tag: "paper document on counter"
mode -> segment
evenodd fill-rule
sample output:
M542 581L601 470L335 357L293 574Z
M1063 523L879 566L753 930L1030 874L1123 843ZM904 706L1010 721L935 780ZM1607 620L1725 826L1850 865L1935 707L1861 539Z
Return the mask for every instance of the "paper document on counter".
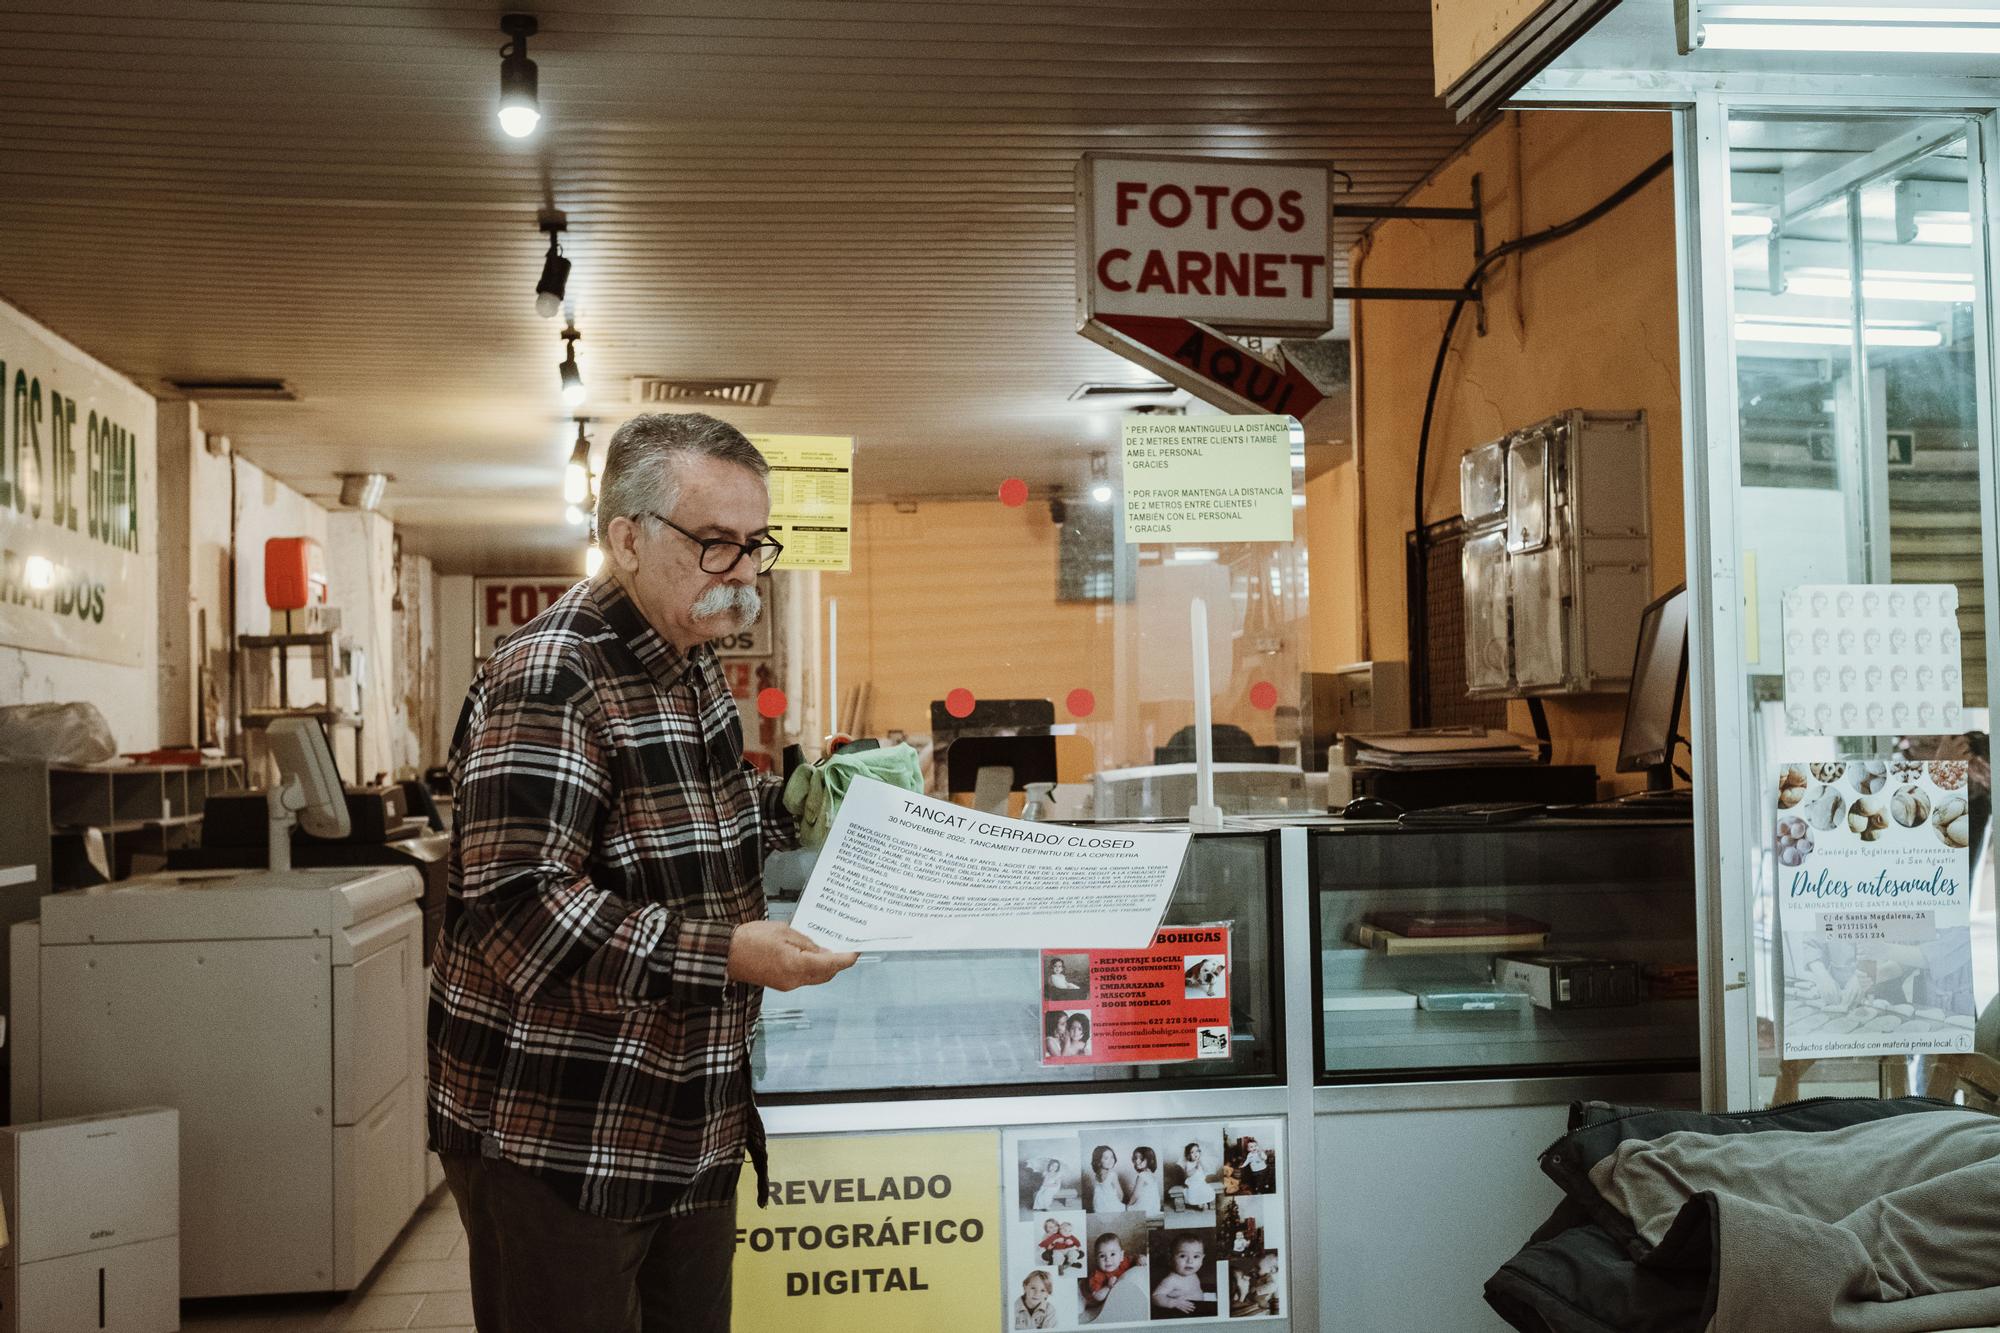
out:
M1040 824L999 817L864 779L850 788L790 924L825 947L873 952L900 951L1143 948L1150 942L1175 889L1190 837L1188 830L1137 831Z

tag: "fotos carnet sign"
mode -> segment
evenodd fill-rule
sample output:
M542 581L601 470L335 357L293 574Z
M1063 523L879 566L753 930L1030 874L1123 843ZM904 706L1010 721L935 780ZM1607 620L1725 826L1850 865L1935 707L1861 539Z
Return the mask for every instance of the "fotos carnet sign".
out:
M1085 155L1078 167L1080 317L1085 322L1102 315L1147 316L1195 320L1232 331L1321 333L1332 326L1332 271L1328 256L1329 198L1327 168L1222 160Z

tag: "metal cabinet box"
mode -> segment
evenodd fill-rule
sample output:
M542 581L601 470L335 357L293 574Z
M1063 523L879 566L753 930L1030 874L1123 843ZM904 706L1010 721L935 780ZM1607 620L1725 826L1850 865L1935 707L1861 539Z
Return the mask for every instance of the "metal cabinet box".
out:
M1468 695L1478 698L1617 691L1627 688L1640 613L1651 595L1648 447L1645 414L1570 410L1468 452L1460 466L1461 501L1466 533L1461 561L1465 608Z

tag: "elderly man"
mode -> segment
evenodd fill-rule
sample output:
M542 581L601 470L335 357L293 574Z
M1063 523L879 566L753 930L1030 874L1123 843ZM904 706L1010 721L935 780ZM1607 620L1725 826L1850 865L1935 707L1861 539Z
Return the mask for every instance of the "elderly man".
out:
M739 716L708 641L750 625L762 610L754 580L775 562L764 459L736 429L706 416L653 414L627 421L610 443L596 520L606 566L506 642L480 670L465 705L452 752L457 804L446 921L437 952L429 1019L429 1130L468 1233L475 1316L482 1333L726 1333L737 1180L745 1151L764 1175L764 1138L751 1096L748 1044L762 989L824 983L855 961L763 917L762 855L792 832L775 787L744 764Z

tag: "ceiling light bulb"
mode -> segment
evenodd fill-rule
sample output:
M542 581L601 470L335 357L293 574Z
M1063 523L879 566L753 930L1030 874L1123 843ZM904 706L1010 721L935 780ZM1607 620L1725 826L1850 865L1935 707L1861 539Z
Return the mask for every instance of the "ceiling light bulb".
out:
M601 568L603 561L603 551L594 541L586 548L585 563L585 569L586 577L595 577Z
M540 117L538 109L531 105L503 104L498 113L500 123L505 133L514 138L525 138L532 134L538 125Z
M39 555L30 555L25 561L23 567L23 579L28 589L35 591L46 591L52 588L55 582L55 567L47 557Z
M587 516L581 508L575 503L569 503L565 509L565 521L573 526L579 526L583 524Z
M501 27L512 39L502 50L501 93L499 119L504 132L513 138L525 138L534 132L539 122L538 75L534 62L527 57L527 39L538 30L534 16L523 14L509 14L502 17Z
M1107 503L1111 500L1113 492L1111 486L1100 483L1091 488L1091 498L1098 503Z
M553 318L560 313L566 292L566 286L572 262L561 253L555 228L551 226L549 246L541 275L536 288L536 313L543 318Z
M572 507L581 505L590 494L589 443L584 433L583 423L579 422L576 442L565 468L564 485L564 500Z
M566 356L559 366L559 373L562 397L566 404L573 406L581 404L584 400L586 393L575 353L575 344L581 335L572 327L565 330L562 336L566 344Z

